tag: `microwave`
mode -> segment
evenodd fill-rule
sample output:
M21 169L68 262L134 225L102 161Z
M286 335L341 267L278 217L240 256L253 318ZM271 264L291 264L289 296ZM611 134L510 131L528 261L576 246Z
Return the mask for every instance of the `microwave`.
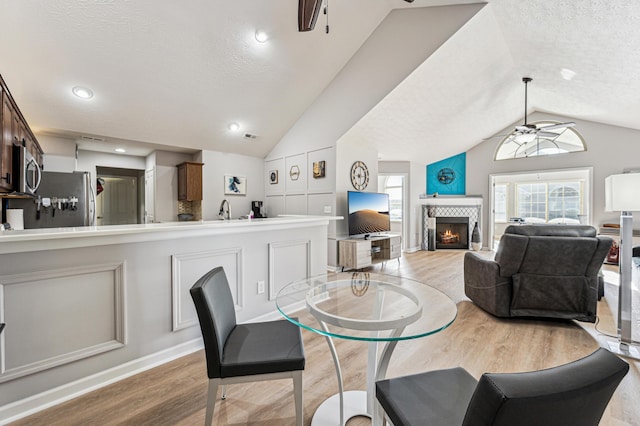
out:
M36 160L24 145L13 145L13 175L15 180L15 184L14 188L16 192L28 195L34 195L40 183L42 175L40 167Z

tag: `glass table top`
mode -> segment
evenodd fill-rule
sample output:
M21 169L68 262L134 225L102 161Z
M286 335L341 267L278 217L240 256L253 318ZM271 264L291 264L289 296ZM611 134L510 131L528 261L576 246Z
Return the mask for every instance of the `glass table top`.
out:
M447 295L432 287L415 280L402 277L366 272L343 272L318 276L291 283L281 289L276 298L277 309L285 318L301 327L323 335L347 339L371 341L388 341L414 339L436 333L446 328L455 320L457 313L456 305ZM321 321L327 326L323 327Z

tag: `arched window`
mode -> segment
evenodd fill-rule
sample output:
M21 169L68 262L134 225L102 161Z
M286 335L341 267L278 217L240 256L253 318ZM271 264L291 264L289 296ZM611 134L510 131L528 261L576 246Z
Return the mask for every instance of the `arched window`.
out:
M540 136L536 134L515 134L515 132L506 136L501 142L496 152L495 160L503 160L517 158L523 158L536 156L551 155L574 152L586 151L586 146L582 137L574 128L565 128L559 131L545 132L545 136ZM530 124L536 124L537 128L558 123L550 121L539 121ZM558 133L558 136L549 136L549 133Z

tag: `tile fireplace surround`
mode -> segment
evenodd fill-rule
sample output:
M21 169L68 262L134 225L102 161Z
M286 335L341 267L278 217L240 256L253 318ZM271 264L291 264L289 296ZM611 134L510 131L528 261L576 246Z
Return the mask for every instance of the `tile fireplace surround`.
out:
M422 244L421 248L428 251L428 224L429 212L431 212L433 217L467 217L469 221L469 230L468 235L470 248L471 231L476 221L482 229L481 215L483 200L481 196L445 196L433 197L425 195L420 195L420 202L422 205Z

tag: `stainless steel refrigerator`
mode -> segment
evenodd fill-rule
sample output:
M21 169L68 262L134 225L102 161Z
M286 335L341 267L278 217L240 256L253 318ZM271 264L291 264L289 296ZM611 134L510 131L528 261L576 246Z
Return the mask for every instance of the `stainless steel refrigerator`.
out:
M43 172L41 182L36 192L36 197L32 199L9 199L8 208L23 209L24 229L43 228L89 226L95 223L95 197L92 189L90 172L74 172L70 173L56 172Z

